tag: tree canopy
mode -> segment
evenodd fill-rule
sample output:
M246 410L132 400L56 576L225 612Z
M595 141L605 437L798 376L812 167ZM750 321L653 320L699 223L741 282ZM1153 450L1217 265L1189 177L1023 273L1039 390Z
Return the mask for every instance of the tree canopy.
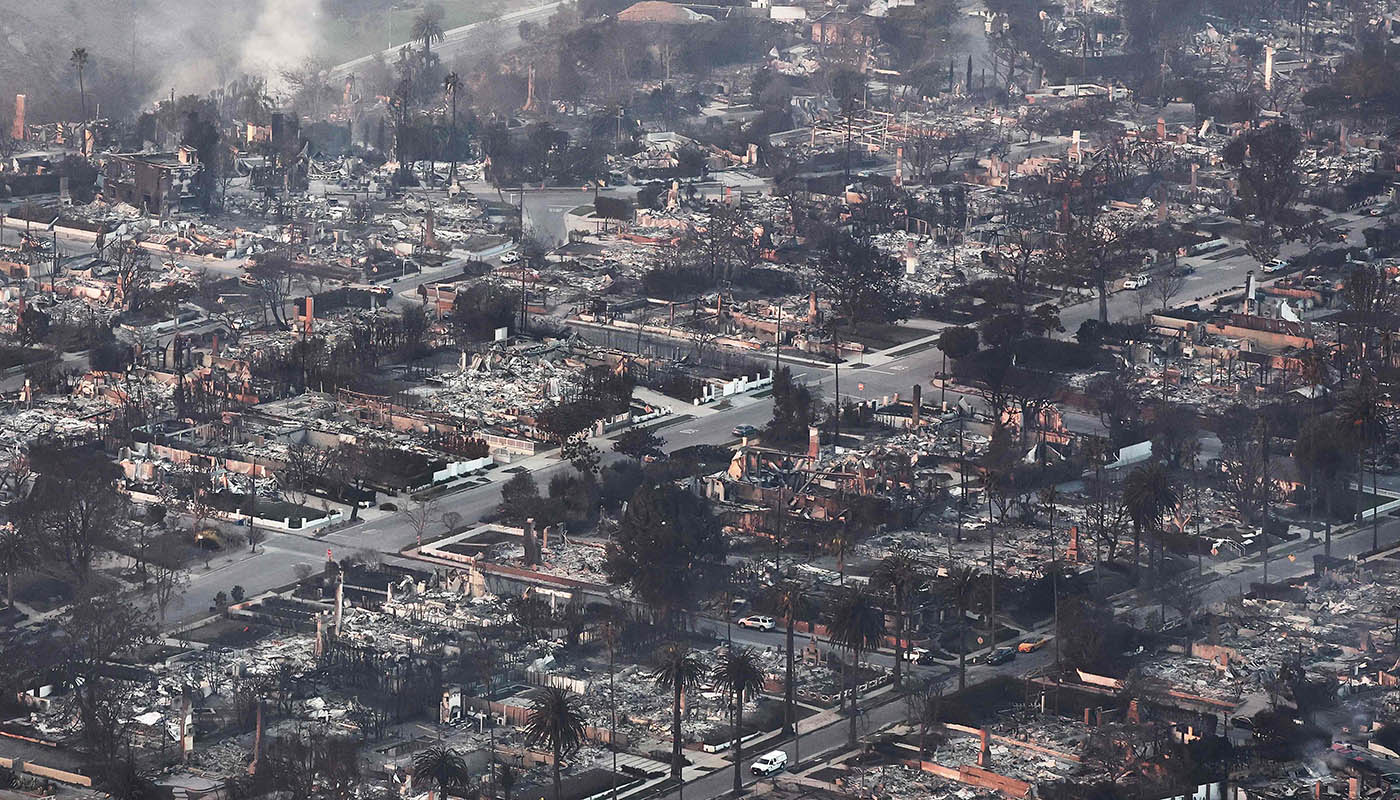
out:
M607 552L606 568L610 581L628 586L641 600L665 615L671 615L689 608L709 592L719 577L725 561L726 548L719 526L703 498L669 483L649 483L640 487L630 500Z

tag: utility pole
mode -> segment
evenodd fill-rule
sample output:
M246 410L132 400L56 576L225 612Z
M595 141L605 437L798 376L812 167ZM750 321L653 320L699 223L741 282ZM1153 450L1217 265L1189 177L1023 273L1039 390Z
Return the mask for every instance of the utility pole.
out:
M990 548L989 571L990 588L989 639L989 652L995 649L997 628L996 621L996 572L995 549L995 530L993 526L992 497L990 482L983 480L986 487L988 528L990 535Z
M967 490L966 463L964 452L964 420L962 406L958 406L958 447L959 475L961 491L956 508L956 535L954 540L949 542L949 555L950 563L953 563L953 542L961 543L962 531L962 504L966 502Z
M840 444L842 406L839 385L839 366L841 361L838 330L833 320L831 328L833 338L834 356L835 419L833 455Z
M521 294L520 333L523 337L527 323L528 305L525 272L528 263L521 252L521 258L516 262L520 273ZM524 249L525 238L523 222L524 206L523 201L524 191L523 178L518 188L519 205L518 210L518 232L520 247Z
M1269 581L1268 571L1269 563L1269 536L1268 532L1269 520L1270 493L1273 487L1270 466L1270 430L1267 422L1261 422L1262 455L1264 475L1264 480L1262 490L1262 511L1261 534L1263 546L1263 575L1266 594Z
M1049 525L1051 548L1053 615L1055 653L1055 660L1057 671L1061 666L1061 658L1060 645L1058 576L1061 570L1059 561L1054 523L1054 514L1056 506L1056 496L1055 487L1052 482L1050 489L1049 502ZM1056 705L1058 709L1058 689L1056 695Z
M249 500L249 532L250 550L256 547L256 517L257 491L256 487L257 473L257 458L253 455L252 468L250 475L251 486Z
M617 800L617 755L616 732L617 709L615 689L615 662L614 657L616 633L615 618L617 610L615 598L610 598L609 607L609 618L606 629L609 665L610 726L609 737L609 747L612 752L612 800Z

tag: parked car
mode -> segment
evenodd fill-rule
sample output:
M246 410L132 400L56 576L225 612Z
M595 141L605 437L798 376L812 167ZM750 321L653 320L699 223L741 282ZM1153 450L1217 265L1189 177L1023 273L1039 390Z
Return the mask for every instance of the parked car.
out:
M751 437L759 433L759 429L752 425L744 424L735 427L732 431L733 436L744 438Z
M1262 266L1262 271L1266 273L1274 273L1279 272L1287 268L1288 264L1286 260L1279 258L1274 258Z
M502 254L500 258L502 264L507 265L513 264L521 260L521 256L517 251L511 250Z
M920 653L915 660L916 663L922 665L933 665L938 663L931 651L925 650L921 653Z
M994 666L1009 662L1015 658L1016 652L1012 647L998 647L989 654L986 658L985 663Z
M904 650L904 656L906 660L918 662L920 658L929 654L929 649L922 647L912 647Z
M754 774L764 776L776 774L785 770L788 764L788 758L785 752L781 750L774 750L760 756L751 766L751 770Z
M772 631L776 629L776 623L773 617L758 615L751 615L740 619L737 623L740 627L766 631Z
M1373 217L1380 217L1386 215L1386 208L1383 206L1377 206L1369 209L1369 215Z
M1028 653L1033 652L1045 646L1051 640L1047 637L1039 639L1021 642L1017 647L1017 651L1021 653Z
M1224 238L1217 237L1191 246L1187 251L1189 255L1198 255L1210 252L1227 247L1230 243Z
M1139 274L1129 277L1124 281L1123 288L1129 290L1136 290L1144 288L1150 284L1150 276L1146 274Z

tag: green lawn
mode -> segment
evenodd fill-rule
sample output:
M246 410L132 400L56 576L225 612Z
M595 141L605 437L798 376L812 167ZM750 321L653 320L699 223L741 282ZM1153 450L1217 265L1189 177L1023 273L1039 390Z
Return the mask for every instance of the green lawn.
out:
M335 62L341 62L402 45L409 41L414 20L426 4L422 2L411 2L354 20L331 20L323 30L328 58ZM442 27L447 30L498 16L504 5L498 0L436 0L444 11Z
M862 343L872 352L883 350L929 335L930 331L899 325L863 323L853 330L849 328L843 329L839 335L842 340Z

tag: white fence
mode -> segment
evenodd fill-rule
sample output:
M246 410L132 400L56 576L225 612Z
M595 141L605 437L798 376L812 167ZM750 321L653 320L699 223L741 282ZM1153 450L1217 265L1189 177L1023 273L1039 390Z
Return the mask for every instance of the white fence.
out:
M771 387L773 383L773 373L771 369L765 378L761 373L751 377L743 375L719 385L705 384L702 388L702 396L693 401L694 405L699 406L714 402L724 398L757 391L761 389Z

